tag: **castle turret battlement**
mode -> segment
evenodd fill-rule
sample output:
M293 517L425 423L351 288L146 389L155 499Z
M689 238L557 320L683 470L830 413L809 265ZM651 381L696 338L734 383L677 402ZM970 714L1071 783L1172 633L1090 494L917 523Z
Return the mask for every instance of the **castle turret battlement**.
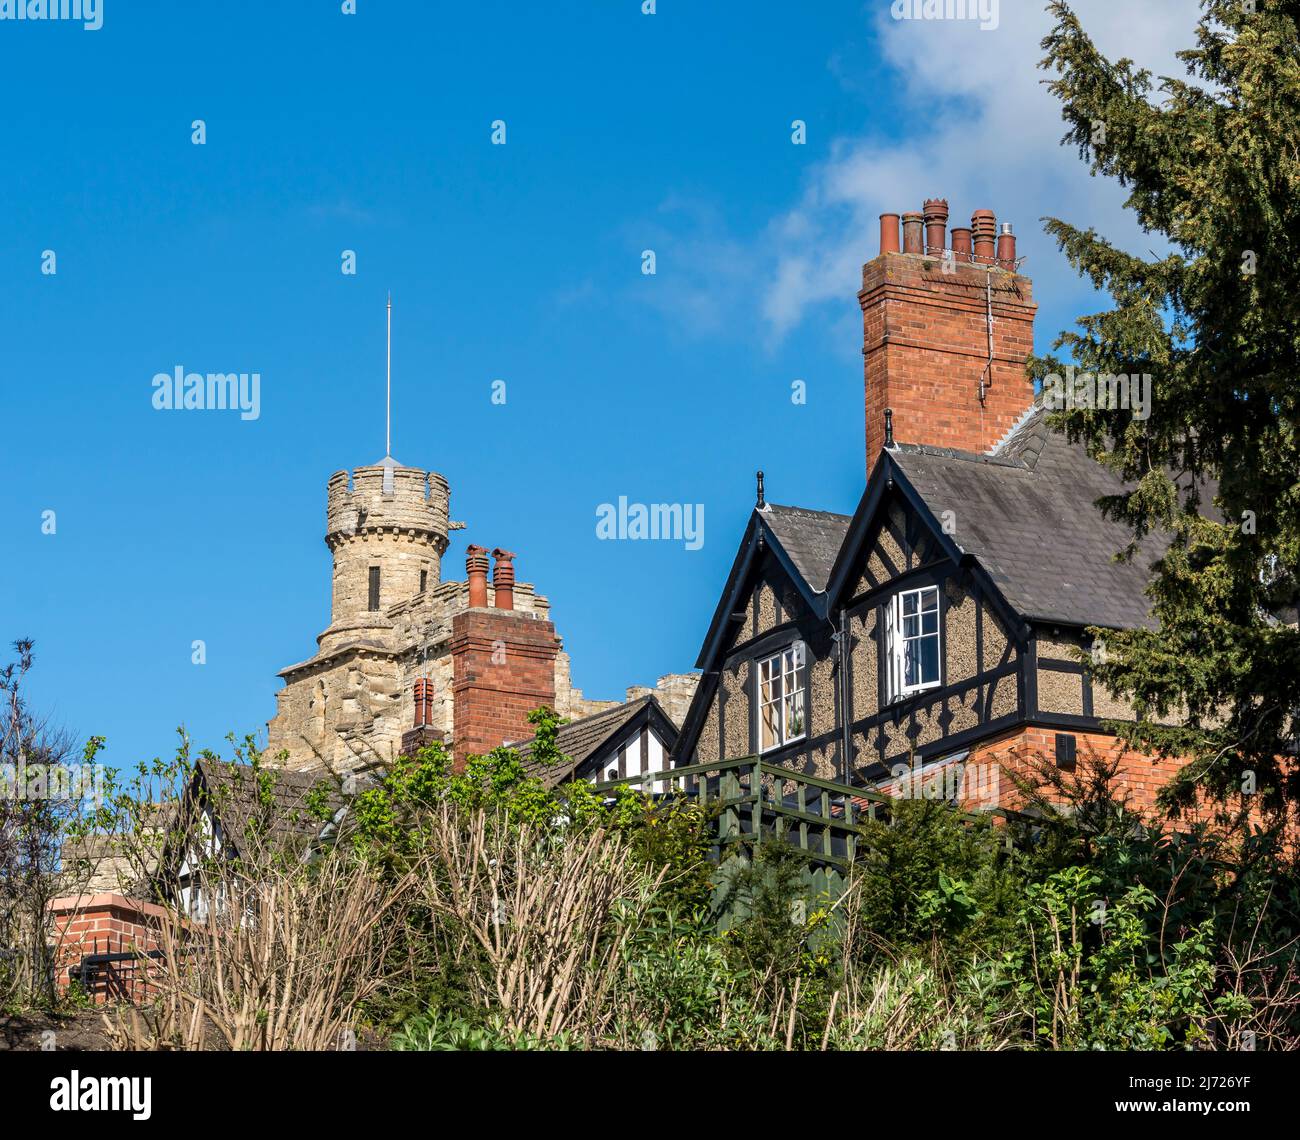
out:
M445 551L449 526L449 484L440 474L389 462L336 472L328 482L326 544L355 535L359 532L392 529L415 531L441 541L441 548Z
M322 650L362 636L377 641L388 626L384 613L391 605L415 597L440 583L441 557L447 548L449 530L457 526L449 521L450 492L447 480L439 473L403 466L388 457L380 463L337 472L328 480L326 542L334 558L331 624L319 640Z

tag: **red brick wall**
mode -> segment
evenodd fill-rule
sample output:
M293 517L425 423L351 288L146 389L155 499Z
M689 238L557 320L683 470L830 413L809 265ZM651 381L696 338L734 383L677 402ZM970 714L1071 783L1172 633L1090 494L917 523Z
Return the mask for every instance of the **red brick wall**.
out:
M534 734L526 714L540 706L555 707L555 662L561 646L551 622L538 620L526 612L475 608L453 617L451 644L453 663L453 756L458 770L468 754L483 754L509 740L527 739Z
M1032 777L1034 760L1041 759L1054 763L1056 734L1063 732L1076 737L1076 775L1083 775L1098 757L1109 764L1118 759L1119 765L1111 785L1117 799L1127 798L1131 809L1153 813L1158 791L1173 778L1186 761L1176 758L1162 759L1125 748L1121 740L1111 735L1032 726L1011 731L972 748L967 764L998 765L1002 770L1000 806L1010 808L1021 807L1022 797L1008 773L1015 773L1023 777Z
M985 267L953 262L954 272L944 273L941 258L892 253L881 255L864 266L860 302L864 315L865 396L867 468L869 474L884 444L886 407L893 410L894 440L984 452L1007 433L1033 401L1033 385L1024 373L1024 363L1032 348L1035 305L1029 278L993 268L994 359L983 404L979 401L979 381L989 358Z
M1086 786L1098 760L1109 769L1119 760L1108 786L1114 799L1142 816L1165 818L1157 803L1157 795L1187 762L1180 758L1161 759L1125 747L1120 738L1107 734L1032 725L1013 729L972 747L964 762L899 773L879 786L882 793L899 798L954 799L963 810L977 812L1000 808L1015 811L1025 808L1025 797L1012 776L1018 776L1032 787L1041 787L1043 762L1055 768L1057 732L1075 737L1077 763L1072 773L1062 773L1067 787L1077 778ZM1172 826L1185 831L1202 822L1214 826L1221 806L1207 801L1184 808ZM1300 853L1300 812L1290 811L1284 836L1289 847ZM1248 801L1247 820L1261 825L1267 822ZM1233 815L1243 802L1239 799L1228 804Z
M49 905L55 949L56 983L63 990L79 975L79 966L84 956L95 954L139 952L146 953L159 947L158 927L167 914L161 907L114 893L103 893L90 896L68 896L52 900ZM90 996L97 1003L144 999L148 996L147 978L150 967L146 962L110 963L97 971Z

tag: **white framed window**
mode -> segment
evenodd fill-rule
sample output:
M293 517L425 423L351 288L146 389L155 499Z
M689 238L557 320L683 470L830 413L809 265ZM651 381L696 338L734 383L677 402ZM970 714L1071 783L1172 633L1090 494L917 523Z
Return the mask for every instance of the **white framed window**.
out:
M761 753L805 737L806 723L804 682L805 646L797 642L780 653L758 662L758 725L759 746Z
M888 693L890 700L896 700L939 685L941 674L941 651L939 627L939 600L937 587L931 586L899 593L886 605L886 638Z

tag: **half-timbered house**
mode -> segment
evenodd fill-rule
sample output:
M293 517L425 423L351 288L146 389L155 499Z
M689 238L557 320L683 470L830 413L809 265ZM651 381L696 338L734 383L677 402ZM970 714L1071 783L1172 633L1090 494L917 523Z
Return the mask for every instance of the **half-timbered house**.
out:
M1113 558L1132 538L1125 527L1102 516L1097 501L1122 489L1116 476L1052 429L1025 369L1036 309L1007 225L995 245L993 214L983 211L946 241L947 203L931 201L923 214L903 215L903 248L898 247L898 215L882 217L882 252L863 271L868 478L852 515L767 503L760 473L757 500L697 660L703 674L673 757L679 767L749 756L825 781L903 794L958 766L964 783L945 797L973 806L1005 806L1015 795L1002 773L1042 760L1070 769L1089 753L1117 762L1120 788L1138 803L1149 803L1177 765L1128 751L1101 723L1130 716L1130 708L1093 683L1085 664L1092 628L1130 628L1151 622L1145 586L1157 545L1150 539L1128 563Z

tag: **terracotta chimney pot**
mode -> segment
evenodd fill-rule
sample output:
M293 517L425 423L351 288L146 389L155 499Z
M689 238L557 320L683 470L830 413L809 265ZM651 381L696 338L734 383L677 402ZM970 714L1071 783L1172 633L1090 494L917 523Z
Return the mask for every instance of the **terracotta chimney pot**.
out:
M880 254L900 252L899 236L900 214L881 214L880 219Z
M487 574L489 565L486 547L472 545L467 548L466 564L469 592L469 607L474 608L487 608Z
M1000 228L997 244L997 258L1000 266L1005 270L1015 271L1017 259L1017 241L1011 223L1003 223Z
M995 253L997 226L995 213L991 210L980 210L975 212L972 218L972 227L974 239L974 261L988 265L995 261Z
M515 573L513 565L514 553L497 547L492 553L496 561L493 568L493 582L495 593L495 604L497 609L513 610L513 589L515 581Z
M926 237L925 236L926 254L941 257L946 249L946 233L949 208L947 200L941 199L932 199L924 202L923 213Z
M909 212L902 215L903 241L903 252L910 254L921 254L923 250L923 214L915 212Z

